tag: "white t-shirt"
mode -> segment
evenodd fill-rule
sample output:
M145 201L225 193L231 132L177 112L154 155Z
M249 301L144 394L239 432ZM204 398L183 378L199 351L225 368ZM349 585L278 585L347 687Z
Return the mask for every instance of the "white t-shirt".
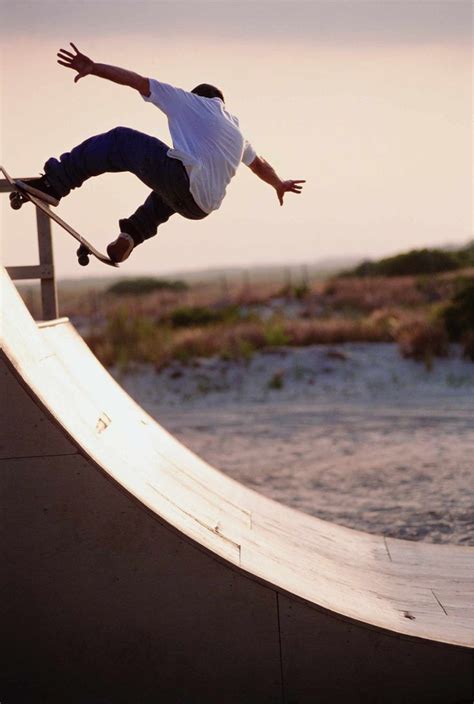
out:
M183 162L190 179L190 191L199 207L208 214L219 207L225 195L227 186L235 174L240 163L250 165L256 156L256 152L240 131L238 119L226 111L224 104L219 98L206 98L149 78L150 96L143 96L145 101L152 103L163 111L167 116L174 149L169 150L168 155Z

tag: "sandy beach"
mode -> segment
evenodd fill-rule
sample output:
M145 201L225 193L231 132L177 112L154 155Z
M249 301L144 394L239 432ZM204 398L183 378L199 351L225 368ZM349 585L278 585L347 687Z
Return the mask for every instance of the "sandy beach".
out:
M247 362L228 362L213 357L185 366L177 362L158 374L152 366L137 366L124 373L112 370L122 386L155 418L186 445L222 471L267 496L318 517L361 530L399 538L474 546L474 364L461 359L460 350L453 346L449 358L434 360L431 369L411 360L402 359L395 344L348 344L331 347L316 346L259 353Z

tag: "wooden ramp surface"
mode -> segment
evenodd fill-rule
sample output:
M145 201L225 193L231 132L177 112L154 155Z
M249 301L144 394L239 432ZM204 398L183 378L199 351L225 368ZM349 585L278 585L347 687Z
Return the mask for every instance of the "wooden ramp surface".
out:
M469 702L474 635L474 548L402 541L359 532L316 519L269 500L225 476L188 450L151 418L111 378L66 319L38 325L32 320L4 269L1 288L2 388L2 432L0 443L2 534L2 622L5 626L4 643L15 641L15 648L3 657L5 674L0 696L8 702L64 700L66 690L70 702L120 701L165 702Z

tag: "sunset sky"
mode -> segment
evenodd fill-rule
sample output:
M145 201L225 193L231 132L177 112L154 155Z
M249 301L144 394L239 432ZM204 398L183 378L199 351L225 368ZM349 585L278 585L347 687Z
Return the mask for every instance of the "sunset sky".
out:
M1 86L1 161L15 177L38 175L47 157L67 151L87 137L122 124L170 141L166 118L158 109L144 102L135 91L89 76L75 85L73 72L56 64L56 51L72 41L95 61L118 65L187 89L205 81L222 87L228 110L239 117L243 133L283 178L308 179L302 195L288 194L282 209L273 190L242 165L231 184L221 209L197 224L176 215L162 227L158 236L138 248L120 270L125 274L156 274L221 266L248 266L256 264L312 263L330 256L379 256L414 247L462 243L472 237L472 130L471 3L457 0L362 0L214 2L131 2L75 0L29 2L0 0ZM131 174L113 174L92 179L62 202L56 211L102 250L118 233L118 218L129 216L146 197L148 189ZM4 195L1 200L2 261L7 265L30 264L37 261L34 214L29 206L18 213L11 211ZM94 261L86 270L77 266L74 241L56 227L54 238L58 277L117 274Z

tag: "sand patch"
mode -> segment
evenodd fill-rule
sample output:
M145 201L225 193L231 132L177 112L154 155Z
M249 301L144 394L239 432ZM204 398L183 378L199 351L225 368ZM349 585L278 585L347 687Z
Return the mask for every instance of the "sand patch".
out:
M140 367L120 378L120 383L152 415L185 444L215 466L241 482L277 500L324 519L366 531L403 538L433 542L474 545L474 364L464 361L456 347L449 358L436 360L430 372L418 363L401 358L394 344L347 344L329 348L320 346L257 354L247 363L235 363L209 358L191 366L174 365L158 374L150 367Z

